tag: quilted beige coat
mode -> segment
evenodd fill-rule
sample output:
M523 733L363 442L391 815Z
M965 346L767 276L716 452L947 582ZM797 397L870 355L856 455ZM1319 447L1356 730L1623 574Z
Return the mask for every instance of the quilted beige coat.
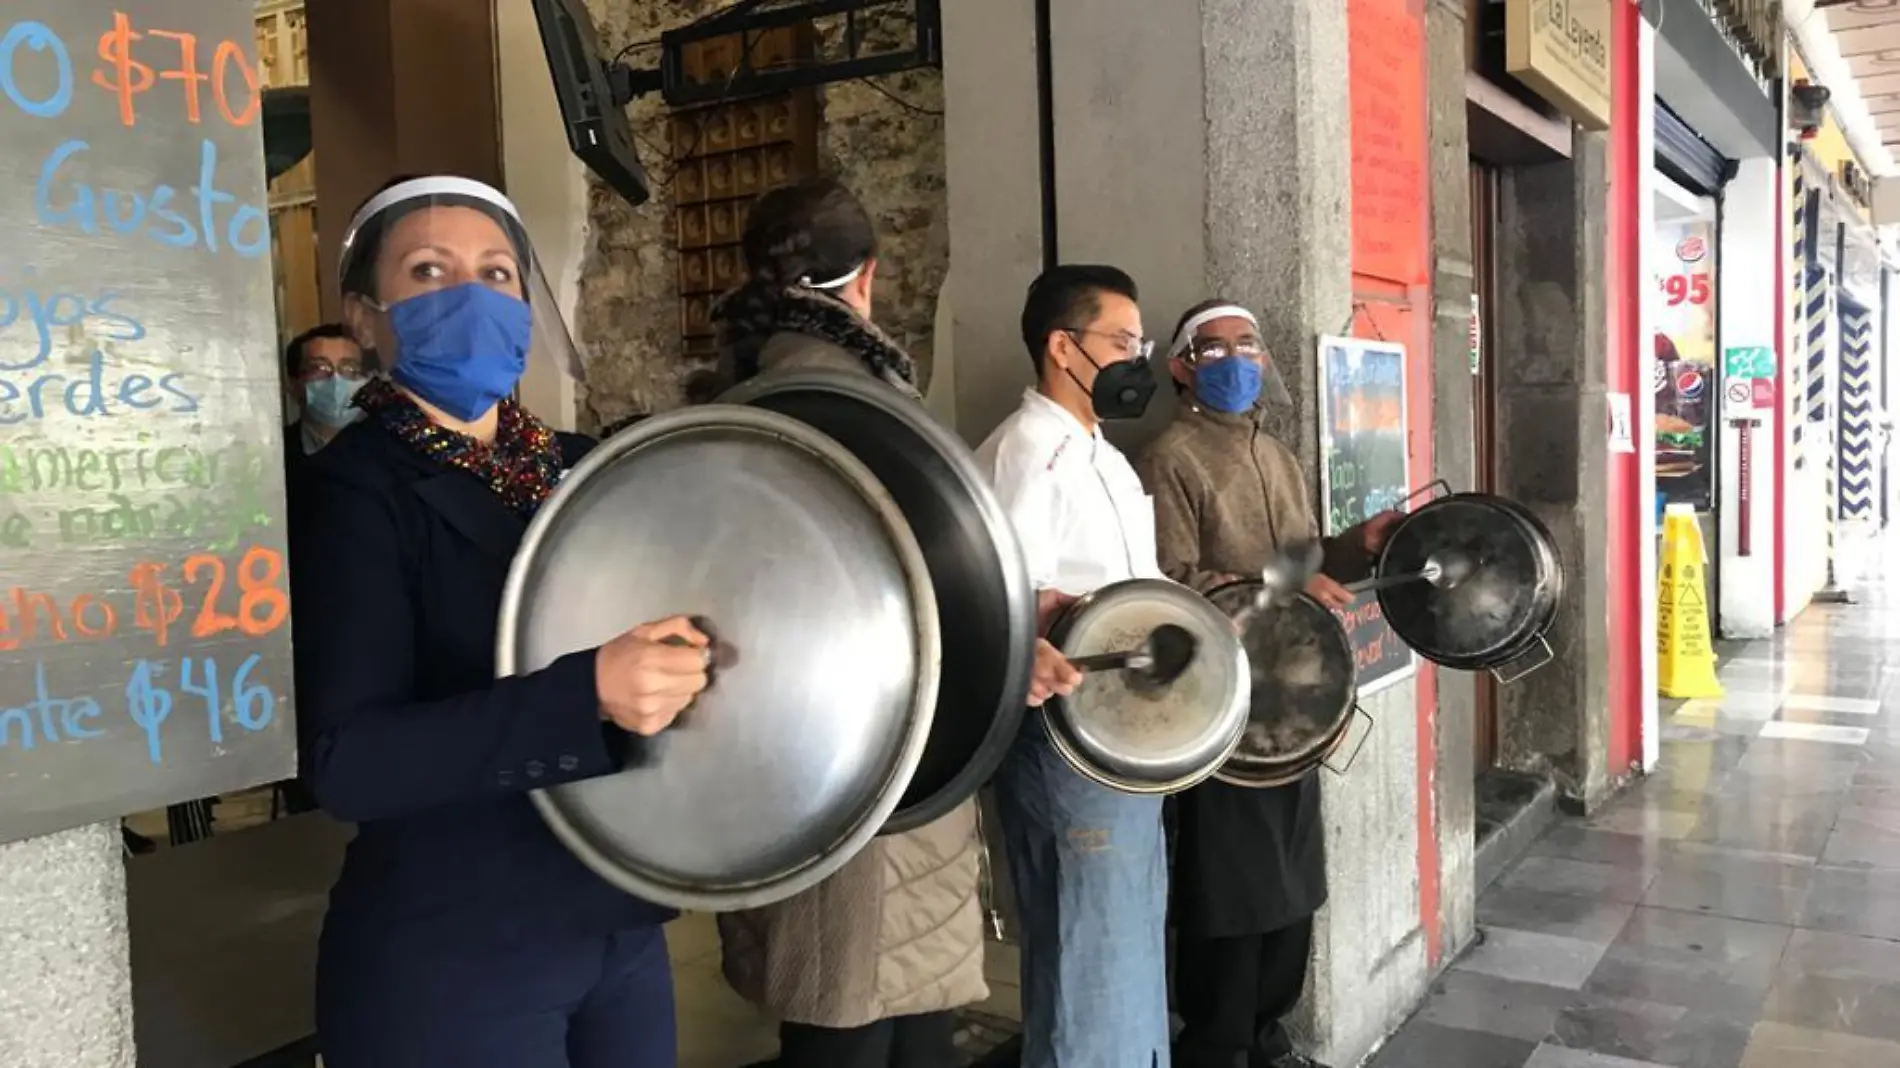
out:
M835 1028L856 1027L882 1019L951 1009L981 1001L989 995L983 973L983 924L979 893L980 846L975 802L971 800L934 823L910 833L876 839L859 856L818 886L776 906L719 916L724 974L735 992L786 1021ZM765 373L817 368L864 369L866 361L847 347L889 343L873 327L861 332L838 330L842 344L799 332L778 332L762 348L759 365Z
M892 1017L951 1009L984 1000L988 992L982 971L983 929L979 900L977 823L974 803L965 803L937 822L911 833L880 839L822 884L778 905L719 917L725 978L740 995L787 1021L837 1028L854 1027Z

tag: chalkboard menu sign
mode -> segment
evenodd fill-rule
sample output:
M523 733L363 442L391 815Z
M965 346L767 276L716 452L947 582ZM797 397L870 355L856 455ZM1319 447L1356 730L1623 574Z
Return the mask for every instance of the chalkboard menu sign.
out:
M1402 345L1348 338L1322 337L1319 346L1319 397L1323 534L1333 537L1374 515L1402 504L1412 492L1407 448L1406 419L1405 352ZM1375 593L1366 593L1340 614L1352 639L1358 664L1358 688L1362 696L1406 678L1415 671L1414 654L1386 624Z
M250 0L14 0L0 21L0 399L0 842L18 839L284 777L294 767L279 401L269 231L260 125L262 99Z

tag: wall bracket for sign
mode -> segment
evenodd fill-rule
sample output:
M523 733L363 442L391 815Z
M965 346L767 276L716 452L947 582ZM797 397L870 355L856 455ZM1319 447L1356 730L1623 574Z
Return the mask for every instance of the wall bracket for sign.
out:
M629 98L658 92L669 106L681 107L939 66L942 62L940 0L743 0L726 8L660 36L660 65L649 69L634 69L619 63L610 68L618 90L623 90ZM783 64L755 63L752 43L761 32L837 17L842 23L835 55L816 54ZM690 79L685 58L690 46L734 34L742 37L739 61L729 76L708 82ZM889 41L888 27L903 26L902 39Z

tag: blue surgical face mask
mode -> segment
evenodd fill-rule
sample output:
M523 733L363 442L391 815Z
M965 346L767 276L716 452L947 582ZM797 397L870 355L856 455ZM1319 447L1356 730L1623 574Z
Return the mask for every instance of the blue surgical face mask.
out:
M532 315L527 302L481 284L469 283L417 295L394 303L386 309L399 348L390 375L394 381L456 419L473 422L513 391L524 372L532 334Z
M352 378L333 374L328 377L306 383L303 389L303 411L306 416L326 426L340 428L354 422L365 413L351 406L352 399L365 383L365 378Z
M1252 409L1260 396L1263 383L1263 369L1257 362L1240 356L1230 356L1198 364L1194 373L1194 393L1201 403L1213 410L1228 413L1242 413Z

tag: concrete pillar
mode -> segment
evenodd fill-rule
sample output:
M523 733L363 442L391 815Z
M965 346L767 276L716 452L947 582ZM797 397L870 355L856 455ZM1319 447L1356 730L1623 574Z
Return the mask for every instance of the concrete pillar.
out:
M117 823L106 823L0 846L0 1064L10 1068L134 1068L135 1056L123 844Z
M1037 178L1036 5L1004 0L961 0L944 8L953 345L959 431L979 439L1011 408L1031 374L1016 331L1024 285L1042 264L1040 194L1052 190L1054 256L1065 262L1109 262L1129 270L1140 284L1146 332L1163 342L1183 307L1214 294L1254 308L1294 403L1274 416L1273 430L1299 457L1318 498L1316 338L1345 331L1352 309L1347 5L1335 0L1160 0L1108 7L1091 0L1048 0L1052 181L1047 191ZM1453 774L1421 767L1417 686L1408 680L1362 702L1377 722L1348 776L1323 773L1332 901L1318 919L1309 994L1295 1022L1311 1052L1327 1063L1354 1064L1415 1005L1429 979L1428 943L1452 952L1468 937L1471 815L1469 687L1454 691L1455 715L1424 734L1453 756ZM1432 48L1455 56L1460 74L1435 61L1434 179L1440 184L1435 229L1456 239L1435 274L1447 278L1446 307L1469 308L1462 113L1446 104L1455 81L1462 109L1462 10L1432 32ZM1463 369L1464 412L1444 434L1464 441L1437 445L1441 454L1469 467L1469 379L1463 321L1445 310L1433 331L1436 354ZM1426 936L1422 906L1420 824L1433 825L1444 861L1435 891L1452 885L1453 921ZM1110 428L1124 448L1139 444L1169 418L1173 397L1164 395L1141 425ZM1431 777L1434 813L1419 818L1419 776Z
M979 442L1015 408L1020 391L1033 381L1032 365L1020 337L1019 320L1024 292L1043 266L1043 234L1036 5L1022 0L961 0L943 5L946 181L950 238L949 267L943 291L951 304L941 310L935 375L948 381L954 397L936 402L939 410L953 410L956 429L970 442Z
M1725 398L1716 398L1716 419L1719 535L1708 551L1719 556L1718 617L1723 637L1740 640L1769 638L1774 632L1774 480L1773 444L1780 426L1773 406L1735 411ZM1736 175L1724 188L1719 248L1719 342L1723 351L1756 346L1775 351L1777 318L1782 312L1775 299L1782 261L1777 215L1779 173L1774 158L1759 157L1740 161ZM1732 417L1760 420L1749 429L1747 545L1743 545L1741 428Z
M1577 132L1571 161L1516 169L1506 176L1502 196L1498 386L1499 491L1529 506L1550 528L1565 559L1568 587L1550 638L1554 662L1499 692L1501 764L1551 774L1566 799L1592 808L1609 790L1607 685L1611 638L1607 621L1609 577L1599 563L1607 557L1609 507L1606 355L1605 222L1608 204L1606 134Z
M1465 0L1433 0L1426 9L1426 25L1432 248L1433 456L1437 474L1458 489L1475 489L1473 380L1468 362L1470 313L1474 281L1469 184L1469 144L1466 119L1467 15ZM1435 819L1439 858L1440 942L1448 960L1471 939L1475 928L1475 679L1467 672L1437 671L1435 741L1437 789Z

